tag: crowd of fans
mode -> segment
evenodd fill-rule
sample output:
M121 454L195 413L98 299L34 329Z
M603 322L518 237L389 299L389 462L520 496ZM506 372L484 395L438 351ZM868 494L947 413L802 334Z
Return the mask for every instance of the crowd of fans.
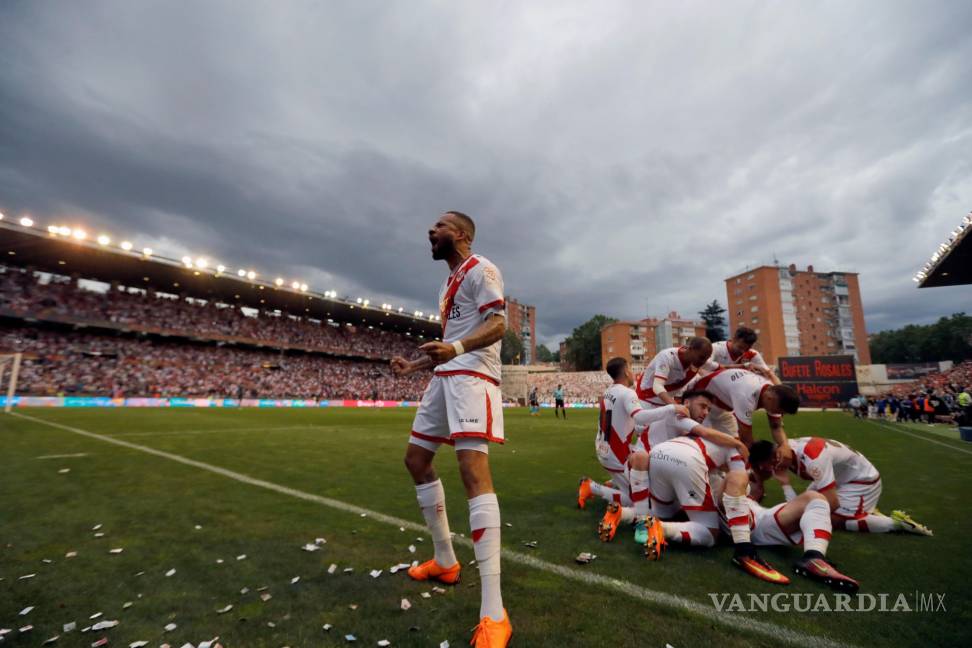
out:
M18 384L18 394L39 396L87 395L121 397L183 397L418 400L430 375L422 371L405 377L393 377L387 363L336 359L316 354L270 352L207 344L54 331L25 327L0 329L0 348L24 352Z
M530 373L528 381L528 392L536 387L539 402L543 403L547 402L554 403L553 391L562 384L565 394L565 402L569 404L574 403L597 403L612 382L610 377L605 371L581 372L563 372L557 371Z
M914 382L895 386L887 392L870 398L860 394L849 402L849 407L857 417L886 419L901 422L924 422L931 424L938 422L957 422L963 425L972 425L972 361L966 361L945 371L932 373Z
M39 275L16 268L0 268L0 308L24 316L57 316L140 329L190 335L197 337L213 336L278 347L296 347L333 353L387 359L393 356L411 353L417 345L415 340L397 333L362 327L338 326L309 319L266 312L250 315L233 306L154 294L141 290L110 289L104 292L86 289L70 278Z

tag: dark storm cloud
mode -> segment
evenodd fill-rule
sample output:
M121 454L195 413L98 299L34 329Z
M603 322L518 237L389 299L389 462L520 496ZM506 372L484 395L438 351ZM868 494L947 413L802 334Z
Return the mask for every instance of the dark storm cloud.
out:
M430 260L425 231L442 209L462 209L479 221L477 248L502 266L510 295L538 306L541 339L554 342L596 311L621 317L695 312L714 297L725 303L724 276L771 260L860 272L870 331L970 309L970 288L915 290L909 278L972 205L972 45L966 35L972 12L966 3L860 3L675 5L671 3L526 4L316 3L87 3L83 5L7 2L0 15L0 209L32 212L40 222L69 218L165 246L176 257L187 252L308 281L312 286L428 310L444 269Z

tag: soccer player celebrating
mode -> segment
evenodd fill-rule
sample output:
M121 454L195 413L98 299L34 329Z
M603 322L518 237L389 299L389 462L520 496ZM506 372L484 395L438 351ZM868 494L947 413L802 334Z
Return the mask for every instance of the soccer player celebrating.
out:
M787 441L794 454L780 469L774 470L773 447L769 441L757 441L751 448L751 460L755 477L761 481L773 477L780 481L787 501L793 501L797 496L789 481L787 470L811 482L806 491L818 492L828 503L834 528L857 532L885 533L898 531L928 536L933 535L932 531L914 520L903 511L895 510L890 517L879 513L876 508L882 492L881 477L877 470L865 456L838 441L816 437L803 437Z
M555 401L555 416L559 417L559 412L562 411L564 420L566 420L566 414L563 385L558 383L557 389L553 393Z
M435 366L434 374L424 393L413 423L405 458L406 466L414 481L419 505L432 536L435 553L434 558L407 571L411 578L422 581L432 579L452 585L460 580L460 565L453 550L446 511L444 489L432 465L435 454L443 442L454 446L469 505L471 534L481 580L480 621L473 634L472 645L478 648L501 648L507 645L513 630L502 601L500 582L501 520L488 460L488 442L504 442L502 399L499 384L501 374L500 345L505 330L503 284L499 269L484 257L470 252L476 229L470 217L455 211L443 214L429 231L433 259L447 261L451 272L440 290L439 299L443 331L442 342L429 342L418 347L426 356L413 362L397 356L391 360L392 369L398 376Z
M710 372L723 368L729 369L733 368L748 369L757 373L768 379L774 384L780 384L780 380L768 365L759 351L752 348L758 338L757 333L749 327L740 326L735 332L731 340L712 343L712 355L704 367L705 372Z
M644 408L648 409L673 404L678 391L682 389L697 375L699 370L705 365L712 352L712 343L706 337L691 337L684 346L668 348L661 351L654 357L638 380L637 394Z

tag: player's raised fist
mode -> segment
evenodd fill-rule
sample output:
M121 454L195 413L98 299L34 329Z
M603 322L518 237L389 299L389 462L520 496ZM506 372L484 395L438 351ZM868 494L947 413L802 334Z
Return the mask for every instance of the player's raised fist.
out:
M442 342L429 342L420 346L419 350L423 352L437 363L442 363L447 362L456 356L455 348L450 344Z
M394 374L398 376L401 376L409 373L411 363L405 359L399 356L394 356L390 362L391 368Z

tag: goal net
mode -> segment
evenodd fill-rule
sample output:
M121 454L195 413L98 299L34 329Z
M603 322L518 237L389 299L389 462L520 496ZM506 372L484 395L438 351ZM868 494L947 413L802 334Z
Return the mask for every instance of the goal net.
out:
M0 352L0 396L4 396L4 412L10 412L12 408L20 369L22 353L6 353Z

